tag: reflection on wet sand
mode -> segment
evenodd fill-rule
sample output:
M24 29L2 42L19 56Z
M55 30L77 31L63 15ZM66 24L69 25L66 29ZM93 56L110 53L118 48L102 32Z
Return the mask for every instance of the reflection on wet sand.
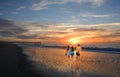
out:
M46 75L48 77L79 77L90 77L88 76L97 77L101 76L114 77L119 77L120 75L120 54L113 54L105 53L95 52L83 51L79 59L76 59L76 55L74 58L66 57L65 54L66 51L64 49L42 48L26 48L26 52L30 57L31 60L33 60L33 65L34 63L36 72Z

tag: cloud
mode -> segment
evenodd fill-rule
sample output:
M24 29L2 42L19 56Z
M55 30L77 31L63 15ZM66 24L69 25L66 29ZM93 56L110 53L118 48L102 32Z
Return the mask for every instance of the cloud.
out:
M0 19L0 25L1 29L3 27L8 27L12 25L13 25L14 22L6 19Z
M100 6L106 1L104 0L41 0L40 2L36 3L33 4L32 7L33 10L39 10L48 9L48 6L56 4L63 4L70 3L72 3L70 2L79 4L84 3L89 3L96 6Z
M120 38L119 33L120 33L119 29L120 31L120 23L108 23L104 24L97 24L92 26L91 28L93 28L93 30L89 31L89 35L90 34L93 36L89 38L94 39L98 39L96 38L102 39L103 42L106 42L104 41L109 42L118 42L118 41ZM113 37L114 37L114 38L113 39Z
M68 34L69 34L67 27L68 29L68 27L63 26L59 24L54 25L56 24L45 24L43 25L35 23L30 23L28 24L24 24L27 26L23 27L28 30L28 31L22 34L23 35L27 35L29 37L28 35L33 36L35 37L33 38L39 38L44 36L45 37L52 37L50 38L59 37L63 37ZM34 35L35 35L36 36L34 36Z
M15 37L22 39L36 39L37 35L18 35Z
M108 23L104 24L94 24L87 26L89 25L76 25L78 26L74 25L74 27L71 32L71 35L68 35L68 37L69 39L77 37L81 40L82 40L82 43L86 43L87 40L87 43L92 43L90 44L95 43L107 43L114 42L112 43L119 42L120 40L120 35L119 37L120 31L119 32L120 28L120 23Z
M83 32L83 31L86 32L92 32L101 31L105 31L105 29L101 29L93 28L77 28L73 29L75 31L80 32L78 31Z
M17 12L11 12L11 14L20 14Z
M83 13L85 14L81 14L78 16L89 18L106 18L114 16L111 14L93 14L85 13L87 14Z
M15 10L18 11L22 10L26 8L25 6L21 6Z
M101 31L100 36L98 32L97 35L98 33L98 37L107 38L111 38L109 37L114 38L112 37L116 38L114 37L119 37L120 29L120 23L110 23L106 24L100 24L94 27L97 28L101 29L99 28L104 29L106 30L102 32Z
M116 29L120 29L120 23L119 22L117 23L111 23L99 24L92 25L93 27L106 29L113 29L111 30Z
M89 2L96 6L100 6L105 3L105 0L84 0L85 2Z
M16 22L9 20L4 19L0 19L0 36L6 37L10 36L8 37L16 36L25 32L27 32L27 30L23 28L18 25L17 24Z
M0 31L0 36L9 37L13 36L14 32L13 34L12 32L3 30L4 31Z
M61 11L67 13L72 13L73 11L73 9L71 8L60 8Z
M3 13L0 13L0 15L3 15Z
M11 21L13 20L0 19L0 41L1 39L3 40L6 36L7 40L10 38L12 40L11 38L18 39L22 41L26 40L38 41L42 41L46 43L48 42L59 43L67 43L67 40L69 40L73 38L79 38L83 43L87 41L89 43L107 42L118 42L120 38L119 33L120 35L120 23L114 23L98 24L87 25L75 24L67 24L63 23L59 24L43 24L33 23L19 22Z
M111 31L110 33L102 36L100 37L105 38L112 38L115 37L113 38L118 37L120 36L120 31L113 32Z
M80 18L76 16L71 16L71 22L75 23L79 23L81 21L88 21L88 20L84 18Z
M71 17L73 22L79 22L80 20L75 16L73 16Z

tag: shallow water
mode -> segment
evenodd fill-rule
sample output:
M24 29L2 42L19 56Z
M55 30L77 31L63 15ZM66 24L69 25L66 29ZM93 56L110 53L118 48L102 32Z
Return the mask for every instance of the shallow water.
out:
M85 51L81 52L81 56L77 58L75 55L72 59L72 57L66 57L65 54L66 50L65 49L49 48L25 48L25 52L29 57L29 59L33 61L34 68L31 69L33 69L38 73L42 74L47 77L120 77L120 54L103 53L99 52L95 52Z

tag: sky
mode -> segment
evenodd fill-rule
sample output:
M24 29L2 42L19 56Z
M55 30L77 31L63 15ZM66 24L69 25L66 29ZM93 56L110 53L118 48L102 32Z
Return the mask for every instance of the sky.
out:
M120 47L120 0L0 0L0 41L19 41L30 42L41 42L47 44L59 45L76 44L80 43L84 46L88 46L109 47Z

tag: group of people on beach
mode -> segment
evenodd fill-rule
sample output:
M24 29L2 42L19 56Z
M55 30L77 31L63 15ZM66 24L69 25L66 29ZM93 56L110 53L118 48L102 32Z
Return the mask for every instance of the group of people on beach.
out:
M73 57L75 55L78 57L80 57L80 53L82 50L81 46L80 45L79 43L76 47L72 46L70 48L69 44L67 47L66 56L71 57L69 56Z

